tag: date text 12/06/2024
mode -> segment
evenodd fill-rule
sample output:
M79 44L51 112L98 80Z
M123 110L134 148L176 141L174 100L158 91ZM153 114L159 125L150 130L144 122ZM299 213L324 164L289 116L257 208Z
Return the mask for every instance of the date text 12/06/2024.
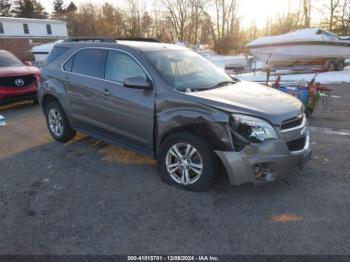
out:
M203 255L201 256L129 256L127 257L128 261L220 261L220 259L218 257L214 256L207 256Z

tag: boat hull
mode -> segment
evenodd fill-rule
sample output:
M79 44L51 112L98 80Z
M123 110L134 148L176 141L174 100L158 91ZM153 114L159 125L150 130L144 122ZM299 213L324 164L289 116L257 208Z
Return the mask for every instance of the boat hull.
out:
M350 57L350 46L344 45L333 45L305 44L285 44L283 45L278 45L251 47L249 48L251 52L257 59L265 62L269 60L270 65L281 65L286 66L286 65L309 64L322 64L329 60L343 60Z

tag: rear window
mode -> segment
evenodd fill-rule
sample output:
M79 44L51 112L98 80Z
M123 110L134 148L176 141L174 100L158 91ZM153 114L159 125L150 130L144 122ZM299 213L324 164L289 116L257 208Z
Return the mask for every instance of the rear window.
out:
M18 66L22 66L23 64L19 59L12 54L8 52L0 52L0 67L5 67Z
M49 54L46 60L46 65L49 64L55 60L70 48L64 47L54 47Z
M72 72L75 73L93 77L102 78L103 76L105 60L105 54L106 54L105 50L97 49L85 49L80 51L79 51L74 55L74 59L72 68Z

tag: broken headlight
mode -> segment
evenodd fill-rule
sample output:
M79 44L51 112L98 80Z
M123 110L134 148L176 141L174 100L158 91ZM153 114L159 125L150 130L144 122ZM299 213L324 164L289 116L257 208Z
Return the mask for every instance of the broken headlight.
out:
M265 141L269 139L278 139L277 134L275 130L271 125L271 124L264 120L257 118L249 116L237 114L232 115L233 119L231 126L233 132L243 138L252 143L257 143Z

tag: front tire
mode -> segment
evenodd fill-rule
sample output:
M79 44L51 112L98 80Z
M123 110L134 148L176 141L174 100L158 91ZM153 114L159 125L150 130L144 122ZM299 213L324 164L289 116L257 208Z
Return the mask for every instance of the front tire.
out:
M71 127L67 117L63 109L60 104L56 101L52 101L46 106L45 111L45 115L48 129L50 133L54 139L60 142L66 142L70 140L74 137L76 133Z
M206 191L210 185L212 185L215 175L218 171L217 158L212 148L205 138L197 136L190 133L185 132L172 135L164 140L159 149L158 170L163 181L168 184L175 185L181 188L194 191Z
M331 72L336 71L336 65L334 61L330 60L328 60L325 64L324 68L326 72Z

